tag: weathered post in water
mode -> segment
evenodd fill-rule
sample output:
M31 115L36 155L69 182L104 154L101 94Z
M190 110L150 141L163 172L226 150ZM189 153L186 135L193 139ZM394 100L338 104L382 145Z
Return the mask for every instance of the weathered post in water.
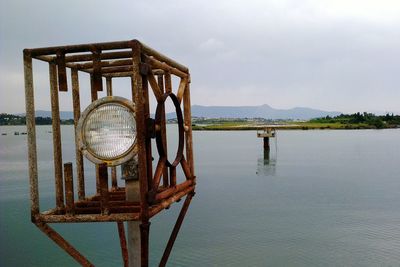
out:
M266 127L260 131L259 129L257 132L257 137L259 138L263 138L264 157L266 159L268 158L269 160L270 146L270 138L274 138L276 135L276 131L274 127L268 127L268 126Z
M195 193L196 178L194 171L190 93L190 74L188 68L136 40L50 47L24 50L24 67L30 189L31 203L31 221L58 245L83 266L95 266L58 233L47 224L52 223L116 222L124 266L149 266L149 234L151 218L181 199L185 198L162 257L158 266L165 266L190 203ZM37 159L33 70L32 59L40 60L49 63L50 98L53 126L53 147L55 208L45 211L40 211ZM68 91L67 69L70 69L72 90L72 108L74 116L76 175L74 183L72 163L63 163L62 138L60 127L59 99L65 98ZM178 145L174 159L169 159L167 154L165 106L165 101L172 101L176 113L178 128ZM81 113L81 97L88 94L81 94L79 77L82 73L90 76L90 105ZM130 94L130 100L113 94L112 80L121 77L130 79L131 83L126 93ZM149 107L151 97L157 103L155 116L151 117ZM99 99L97 94L103 90L103 80L106 80L107 96ZM87 165L83 160L84 155L92 166L93 173L85 172ZM178 78L179 84L174 92L172 85L172 78ZM90 196L85 195L88 184L96 194ZM155 139L158 155L152 153L152 139ZM74 199L74 184L77 184L77 200ZM125 185L118 186L118 177L125 181ZM119 177L116 168L121 167L121 173ZM127 222L127 234L123 223ZM153 160L157 162L153 171ZM180 180L177 173L183 173ZM176 172L179 167L183 172Z
M263 145L264 149L264 150L268 151L270 150L269 137L264 137L263 139L264 147Z

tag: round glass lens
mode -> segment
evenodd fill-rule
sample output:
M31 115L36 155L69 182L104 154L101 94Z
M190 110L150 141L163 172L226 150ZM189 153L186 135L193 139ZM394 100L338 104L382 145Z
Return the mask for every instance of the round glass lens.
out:
M107 160L112 160L121 156L128 152L134 144L136 137L136 123L134 115L130 109L118 103L108 103L100 106L89 113L84 124L83 131L85 145L96 157Z

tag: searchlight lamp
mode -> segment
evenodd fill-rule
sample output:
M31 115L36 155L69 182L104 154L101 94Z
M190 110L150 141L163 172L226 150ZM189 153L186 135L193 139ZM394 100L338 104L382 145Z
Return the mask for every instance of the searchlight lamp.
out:
M136 133L135 108L133 102L122 97L114 96L107 96L92 102L85 110L79 119L76 132L79 148L84 156L94 163L99 164L106 164L109 166L116 166L128 161L137 153L136 142Z

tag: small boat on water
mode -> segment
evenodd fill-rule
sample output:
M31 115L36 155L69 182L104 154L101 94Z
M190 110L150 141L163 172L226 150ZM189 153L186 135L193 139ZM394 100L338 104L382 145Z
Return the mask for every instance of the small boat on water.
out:
M6 133L2 133L3 134L0 134L4 136L8 134Z
M14 132L14 135L19 135L21 133L17 132Z
M21 135L27 135L27 132L21 132Z

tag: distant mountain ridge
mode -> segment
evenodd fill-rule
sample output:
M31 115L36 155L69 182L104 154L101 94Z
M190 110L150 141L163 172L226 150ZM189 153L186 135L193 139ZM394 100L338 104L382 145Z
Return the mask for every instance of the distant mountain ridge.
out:
M326 111L304 107L297 107L290 109L277 109L273 108L266 104L259 106L210 106L192 105L192 116L198 117L217 118L254 118L277 119L293 119L306 120L319 117L334 116L340 115L342 112L332 111Z
M193 105L191 113L193 117L218 118L262 118L275 120L280 119L308 120L314 118L330 116L333 117L341 114L341 112L333 111L326 111L304 107L297 107L289 109L275 109L266 104L259 106L211 106ZM73 119L73 112L69 111L60 111L60 118L63 120ZM36 117L51 117L51 111L37 110L35 113ZM174 112L171 112L166 114L168 119L175 118L176 116ZM19 115L26 115L24 114L16 114Z

